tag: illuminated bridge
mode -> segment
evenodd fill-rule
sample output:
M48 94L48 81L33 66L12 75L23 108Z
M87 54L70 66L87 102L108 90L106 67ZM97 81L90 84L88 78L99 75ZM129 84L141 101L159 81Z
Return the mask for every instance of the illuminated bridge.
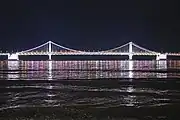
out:
M180 53L162 53L149 50L136 44L132 42L130 42L119 47L103 51L90 52L86 51L75 50L70 48L65 47L51 41L49 41L47 42L31 49L25 50L20 52L10 53L0 53L0 55L6 55L8 56L8 60L19 60L19 56L26 56L35 55L42 56L46 55L49 56L49 60L53 59L52 58L52 55L60 56L63 55L72 55L70 56L80 55L84 56L89 55L94 56L98 55L102 55L120 56L124 55L129 56L129 60L132 60L132 57L135 56L156 56L156 60L160 60L167 59L167 56L180 56Z

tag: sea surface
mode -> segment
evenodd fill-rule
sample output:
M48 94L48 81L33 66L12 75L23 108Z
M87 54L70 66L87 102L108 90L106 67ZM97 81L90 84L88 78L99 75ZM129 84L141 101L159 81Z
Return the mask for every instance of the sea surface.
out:
M143 60L139 61L107 60L96 60L82 61L77 61L0 61L0 120L180 120L180 61L176 60L160 61Z

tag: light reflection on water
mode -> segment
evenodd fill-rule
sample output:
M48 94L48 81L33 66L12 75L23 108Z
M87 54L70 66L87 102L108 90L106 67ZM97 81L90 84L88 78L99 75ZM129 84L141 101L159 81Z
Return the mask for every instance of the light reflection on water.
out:
M18 111L17 108L21 108L24 116L28 116L24 109L28 108L29 112L34 112L43 116L49 116L51 119L58 118L59 114L56 109L60 109L61 113L64 112L72 115L71 118L78 115L89 118L96 118L98 113L102 110L106 111L107 113L101 115L107 117L106 115L113 117L118 116L132 117L138 118L141 116L145 117L149 116L153 118L163 117L167 118L168 114L164 110L175 113L178 112L180 107L180 91L178 86L180 85L179 79L180 75L178 71L180 67L178 61L116 61L118 60L110 61L99 61L0 61L0 111L0 117L2 111L3 119L8 118L9 115L19 117L23 114L4 112L10 110ZM36 118L37 115L31 115L31 118ZM138 113L143 111L143 115ZM45 115L42 111L46 110ZM47 110L46 108L52 108ZM177 111L172 110L177 109Z
M7 72L7 78L5 78L6 76L0 76L0 78L11 80L32 79L47 79L51 80L56 79L89 79L110 78L160 78L175 77L179 77L179 73L175 74L177 73L163 72L168 70L168 66L171 66L167 63L171 63L173 62L163 61L10 61L1 64L6 64L6 66L0 68L3 72L3 70L8 70L4 72Z

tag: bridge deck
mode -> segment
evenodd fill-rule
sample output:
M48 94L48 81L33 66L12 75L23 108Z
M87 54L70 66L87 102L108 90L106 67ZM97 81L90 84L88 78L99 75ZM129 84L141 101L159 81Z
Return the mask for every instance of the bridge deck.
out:
M128 55L131 53L126 53L112 52L30 52L26 53L20 53L17 55L50 55L48 54L53 55ZM151 56L152 54L153 56L158 54L157 53L132 53L132 55L143 55L147 56L150 55Z
M128 55L131 53L123 52L125 53L113 52L29 52L25 53L18 53L18 55L26 56L27 54L27 56L30 55ZM132 53L132 55L143 56L155 56L159 54L160 53ZM180 53L165 53L166 55L171 56L180 56ZM8 55L11 53L0 53L0 55Z

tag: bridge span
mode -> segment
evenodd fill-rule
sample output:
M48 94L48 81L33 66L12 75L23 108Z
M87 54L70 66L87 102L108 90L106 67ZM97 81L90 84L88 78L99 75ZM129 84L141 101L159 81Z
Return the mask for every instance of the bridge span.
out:
M11 53L0 53L0 55L6 55L8 56L8 60L19 60L19 56L29 56L33 55L34 56L38 55L39 56L43 56L45 55L49 57L49 60L52 60L52 55L59 56L65 55L78 56L76 55L84 56L91 55L89 56L94 56L98 55L107 56L109 55L114 56L128 56L129 60L133 60L133 56L156 56L156 60L163 60L167 59L167 56L180 56L180 53L162 53L149 50L136 44L132 42L128 42L127 44L122 45L122 46L107 50L103 51L97 51L93 52L76 50L62 46L58 44L51 41L49 41L45 43L34 48L19 52Z

